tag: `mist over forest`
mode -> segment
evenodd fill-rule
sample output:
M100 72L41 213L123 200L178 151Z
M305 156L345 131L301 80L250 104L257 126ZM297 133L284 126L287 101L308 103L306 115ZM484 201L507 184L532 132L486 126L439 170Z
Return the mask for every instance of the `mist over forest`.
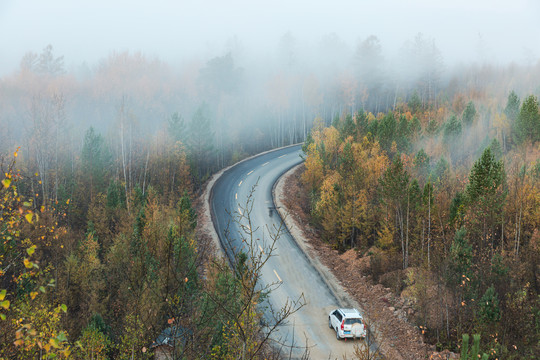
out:
M0 78L2 108L0 115L2 152L19 146L21 139L37 132L38 121L50 129L56 126L61 130L54 135L70 142L74 151L79 151L84 133L91 126L113 141L118 134L119 120L123 115L129 118L130 136L142 137L166 130L171 118L179 116L178 136L187 144L194 131L194 117L198 110L203 111L208 144L212 143L216 166L221 166L235 155L251 153L274 147L303 141L310 129L314 118L320 115L328 125L335 116L355 113L361 109L375 114L395 109L417 95L422 105L431 110L435 120L441 122L449 113L436 114L443 103L454 103L456 97L464 94L494 112L512 90L520 97L530 94L539 95L539 63L524 64L514 63L494 65L486 61L467 64L447 63L438 49L436 40L420 33L392 51L393 57L384 56L383 45L375 34L362 39L352 48L333 33L325 36L315 44L303 42L289 32L282 36L277 46L263 54L254 54L243 48L240 40L232 37L222 52L203 60L195 58L180 63L170 63L136 52L113 52L97 63L66 69L65 63L70 61L56 52L53 45L30 51L21 59L19 69ZM451 109L456 113L463 109Z
M122 0L109 8L105 3L52 6L36 1L26 8L8 0L0 6L0 240L0 358L48 356L66 358L151 358L156 339L169 329L184 329L190 340L170 351L181 359L236 359L240 348L245 359L282 359L265 329L260 303L266 295L256 291L258 271L245 257L230 263L216 255L201 211L204 193L212 175L248 156L302 142L304 164L296 176L294 202L324 246L335 256L350 255L365 265L350 284L364 282L389 292L377 304L399 317L419 339L417 353L410 351L409 331L397 334L392 321L375 324L405 360L444 351L459 352L470 333L472 348L498 358L536 359L539 341L540 291L540 63L538 43L540 5L531 0L457 1L437 4L426 0L403 2L383 0L374 5L340 0L331 5L283 1L266 4L204 0L170 8L165 0L144 8ZM376 305L362 299L362 307L379 316ZM394 297L403 300L399 310L389 300Z

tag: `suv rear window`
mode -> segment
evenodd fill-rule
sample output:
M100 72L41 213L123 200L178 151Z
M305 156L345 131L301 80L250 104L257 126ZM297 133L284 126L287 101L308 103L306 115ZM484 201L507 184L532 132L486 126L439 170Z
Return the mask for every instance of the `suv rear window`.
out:
M356 323L358 323L362 324L362 320L359 318L347 318L349 319L345 319L345 324L348 325L352 325Z

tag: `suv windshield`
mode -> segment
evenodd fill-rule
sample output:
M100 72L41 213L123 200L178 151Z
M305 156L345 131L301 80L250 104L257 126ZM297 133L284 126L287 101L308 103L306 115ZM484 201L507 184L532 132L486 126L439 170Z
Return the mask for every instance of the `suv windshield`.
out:
M350 319L346 319L345 322L346 325L352 325L356 323L362 324L362 320L358 318L348 318Z

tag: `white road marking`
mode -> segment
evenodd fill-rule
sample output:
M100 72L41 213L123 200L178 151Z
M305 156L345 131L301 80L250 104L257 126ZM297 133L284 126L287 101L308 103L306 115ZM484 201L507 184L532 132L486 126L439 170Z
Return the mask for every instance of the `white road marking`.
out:
M270 162L267 162L263 164L260 166L264 166L263 167L269 163Z
M283 155L277 158L282 158L286 156L286 154Z
M251 171L246 175L251 175L249 174L253 173L253 170Z
M241 185L243 181L239 181L241 182L238 184L238 186L242 186Z
M258 245L261 253L264 254L264 252L261 246L259 245Z
M240 207L238 207L238 211L240 215L243 215L242 211Z
M281 278L279 276L275 269L273 270L275 274L279 281L280 282L282 283L283 282Z
M238 197L236 192L235 197L236 201Z

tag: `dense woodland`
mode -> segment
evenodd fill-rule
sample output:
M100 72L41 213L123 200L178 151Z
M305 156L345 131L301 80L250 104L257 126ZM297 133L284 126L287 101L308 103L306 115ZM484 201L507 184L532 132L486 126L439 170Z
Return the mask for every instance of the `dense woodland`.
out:
M372 277L416 298L420 317L414 320L426 328L430 341L455 350L461 333L481 332L485 351L492 349L505 356L530 357L538 347L539 184L538 105L540 65L466 66L448 71L432 40L420 35L399 50L400 63L384 59L379 40L372 35L351 52L334 34L322 40L325 50L298 51L304 45L287 33L268 63L243 56L234 44L221 55L204 60L192 60L175 67L140 54L113 53L97 65L66 69L63 57L55 55L52 46L25 56L17 72L0 78L0 163L2 170L0 196L0 358L150 358L152 344L164 329L172 328L180 332L177 358L236 358L240 347L246 358L271 357L259 325L260 315L253 305L261 299L253 292L256 270L242 262L231 270L225 261L211 257L208 243L195 235L197 216L192 203L210 174L247 155L307 139L305 184L312 197L313 221L340 251L352 247L372 257Z
M321 119L316 120L311 136L304 145L306 169L302 177L306 192L310 192L312 221L335 248L342 250L353 248L370 259L369 275L402 296L413 300L417 311L413 321L425 331L428 338L441 349L457 350L458 339L468 332L482 334L482 350L494 358L536 358L540 349L540 232L540 111L537 98L531 94L522 100L512 91L503 105L483 94L472 99L456 96L452 102L442 103L433 115L414 94L410 102L378 116L363 111L335 118L331 126L325 128Z

